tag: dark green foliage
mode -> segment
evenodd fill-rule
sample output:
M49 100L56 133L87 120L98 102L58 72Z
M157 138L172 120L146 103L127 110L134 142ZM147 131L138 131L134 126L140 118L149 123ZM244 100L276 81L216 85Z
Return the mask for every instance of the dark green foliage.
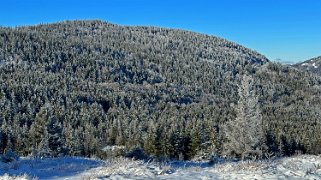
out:
M64 150L64 143L63 128L61 124L56 117L51 117L50 119L49 117L49 122L47 126L48 136L49 149L53 152L52 156L56 156L60 154L62 155L65 153Z
M148 156L147 156L142 148L135 148L131 150L124 156L126 157L137 160L144 160L148 158Z
M16 154L10 149L9 149L2 155L0 155L0 162L8 163L11 162L19 160L19 156Z
M0 133L0 154L4 153L5 148L7 144L7 138L5 133L1 130Z
M14 28L0 28L0 154L6 149L11 148L20 155L27 155L34 152L55 156L62 154L89 156L102 154L101 149L107 145L125 146L129 149L141 146L148 155L163 158L190 159L198 153L224 155L226 139L223 126L239 119L240 109L239 99L245 103L246 99L240 97L239 88L244 75L251 76L251 87L255 94L255 110L261 119L260 124L265 142L269 150L277 154L293 154L297 149L309 153L320 153L321 130L320 125L321 79L317 76L275 63L271 63L263 56L242 46L219 38L185 31L151 27L128 27L115 25L99 21L69 21L54 24ZM256 117L243 115L244 122L249 117Z

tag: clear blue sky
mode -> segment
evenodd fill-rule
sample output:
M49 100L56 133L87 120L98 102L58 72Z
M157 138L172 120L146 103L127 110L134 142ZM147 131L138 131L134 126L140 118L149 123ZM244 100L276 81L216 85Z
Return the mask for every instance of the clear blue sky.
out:
M321 55L321 0L193 0L119 0L19 0L1 0L0 23L1 26L15 26L48 23L65 20L84 19L101 19L110 22L125 25L149 25L183 29L219 36L238 43L255 50L265 55L272 60L279 58L283 61L299 61L304 60Z

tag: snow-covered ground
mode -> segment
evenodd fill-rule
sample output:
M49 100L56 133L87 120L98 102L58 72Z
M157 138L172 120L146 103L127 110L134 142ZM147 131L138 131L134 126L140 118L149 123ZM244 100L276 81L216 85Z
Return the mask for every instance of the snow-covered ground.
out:
M92 168L96 168L104 165L104 162L99 160L83 158L75 157L60 157L62 158L42 159L26 158L22 158L16 162L8 163L0 163L0 179L4 179L4 177L24 176L20 179L32 179L36 178L41 179L64 179L64 177L77 176L77 174L85 172Z
M83 179L194 179L282 179L321 179L321 156L305 155L301 155L292 157L277 159L278 160L259 162L250 161L236 162L220 162L210 166L207 162L179 162L161 163L137 161L121 158L104 161L99 160L73 157L69 157L49 159L39 159L23 158L16 162L6 164L0 162L0 179L68 179L72 180Z

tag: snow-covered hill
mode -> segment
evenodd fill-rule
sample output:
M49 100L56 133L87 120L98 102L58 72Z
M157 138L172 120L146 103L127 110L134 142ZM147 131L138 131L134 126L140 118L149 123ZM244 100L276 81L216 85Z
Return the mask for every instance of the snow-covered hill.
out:
M307 60L303 62L295 64L293 66L299 69L306 71L314 72L315 73L321 75L321 56L318 57L314 58L313 58L309 60Z
M19 161L7 164L4 163L0 164L0 179L70 179L74 180L79 179L164 179L251 179L321 179L321 156L303 155L278 159L271 161L253 162L255 161L233 162L223 161L210 166L207 162L177 162L161 163L137 161L122 158L104 161L92 159L72 157L57 158L51 159L39 159L23 158Z

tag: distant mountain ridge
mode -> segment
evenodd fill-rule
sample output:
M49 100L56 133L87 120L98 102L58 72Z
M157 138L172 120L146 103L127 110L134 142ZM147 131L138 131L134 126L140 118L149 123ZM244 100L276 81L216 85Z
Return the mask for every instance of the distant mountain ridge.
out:
M311 72L315 73L319 75L321 75L321 56L318 56L318 57L310 59L311 60L306 60L306 61L295 64L293 66L297 68L302 70Z

